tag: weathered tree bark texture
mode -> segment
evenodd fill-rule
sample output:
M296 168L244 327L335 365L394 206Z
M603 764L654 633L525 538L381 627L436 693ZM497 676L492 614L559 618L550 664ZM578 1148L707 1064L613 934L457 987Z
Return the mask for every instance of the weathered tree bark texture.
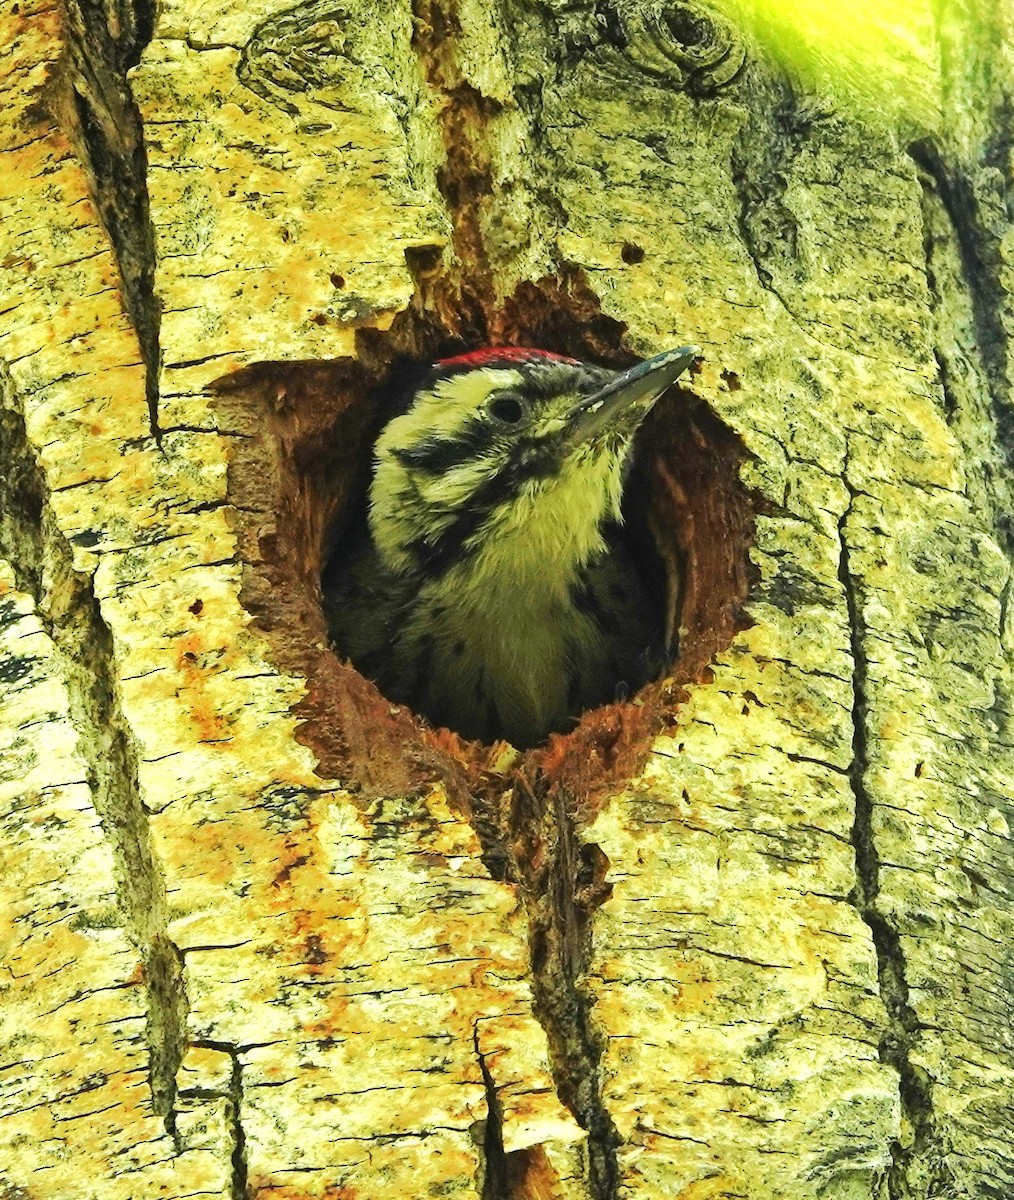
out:
M803 88L736 22L680 0L164 0L2 0L0 35L0 797L3 816L0 1005L0 1195L8 1200L471 1198L475 1200L783 1200L1014 1196L1012 560L1012 39L1009 0L937 6L941 124L915 131ZM704 364L651 427L652 529L684 567L681 656L671 679L599 712L536 752L469 745L391 705L328 648L316 588L332 522L361 491L391 367L452 349L507 341L616 362L696 341Z

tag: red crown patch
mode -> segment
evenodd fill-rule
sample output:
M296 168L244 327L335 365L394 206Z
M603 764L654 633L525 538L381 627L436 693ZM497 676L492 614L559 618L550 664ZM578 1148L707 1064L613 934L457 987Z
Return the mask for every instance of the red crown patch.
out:
M579 365L579 361L568 356L545 350L522 347L496 347L475 350L453 357L437 360L435 366L442 369L455 368L478 368L496 363L511 363L534 362L542 360L555 361Z

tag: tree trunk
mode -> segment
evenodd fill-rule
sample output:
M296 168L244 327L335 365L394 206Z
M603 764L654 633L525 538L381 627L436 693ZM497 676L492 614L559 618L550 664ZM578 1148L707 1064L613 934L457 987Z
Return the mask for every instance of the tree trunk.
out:
M532 1200L999 1197L1014 1195L1012 820L1011 466L1014 459L1010 5L939 9L928 54L940 56L940 120L909 135L888 93L858 105L794 78L742 22L685 3L415 0L229 4L7 0L0 14L0 151L0 799L3 805L0 1194L10 1200L421 1197ZM702 368L657 413L642 455L653 492L644 516L683 581L671 604L682 648L672 676L531 752L469 744L390 703L327 647L317 584L335 526L360 494L392 369L457 347L530 343L616 365L689 341L705 347Z

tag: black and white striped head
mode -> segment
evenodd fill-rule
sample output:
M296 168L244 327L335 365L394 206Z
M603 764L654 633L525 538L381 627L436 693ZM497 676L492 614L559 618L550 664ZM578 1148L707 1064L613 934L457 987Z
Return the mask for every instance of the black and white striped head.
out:
M507 348L480 351L437 362L406 413L390 421L377 441L376 470L370 494L370 525L380 557L393 569L439 574L468 557L496 555L498 546L530 539L533 556L560 554L584 562L601 543L600 527L606 518L618 519L625 469L636 430L657 399L700 353L694 346L663 353L622 373L539 350Z

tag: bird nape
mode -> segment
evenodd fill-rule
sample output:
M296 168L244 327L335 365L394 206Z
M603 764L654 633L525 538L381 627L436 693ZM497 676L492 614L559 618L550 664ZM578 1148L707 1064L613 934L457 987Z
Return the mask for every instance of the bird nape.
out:
M501 737L524 749L571 727L581 711L631 694L659 673L669 659L661 613L621 524L621 501L636 431L654 404L698 355L698 348L686 345L619 373L541 350L506 348L485 350L439 361L413 396L407 412L389 421L377 441L367 517L336 548L322 579L325 612L334 647L393 700L469 738L488 742Z

